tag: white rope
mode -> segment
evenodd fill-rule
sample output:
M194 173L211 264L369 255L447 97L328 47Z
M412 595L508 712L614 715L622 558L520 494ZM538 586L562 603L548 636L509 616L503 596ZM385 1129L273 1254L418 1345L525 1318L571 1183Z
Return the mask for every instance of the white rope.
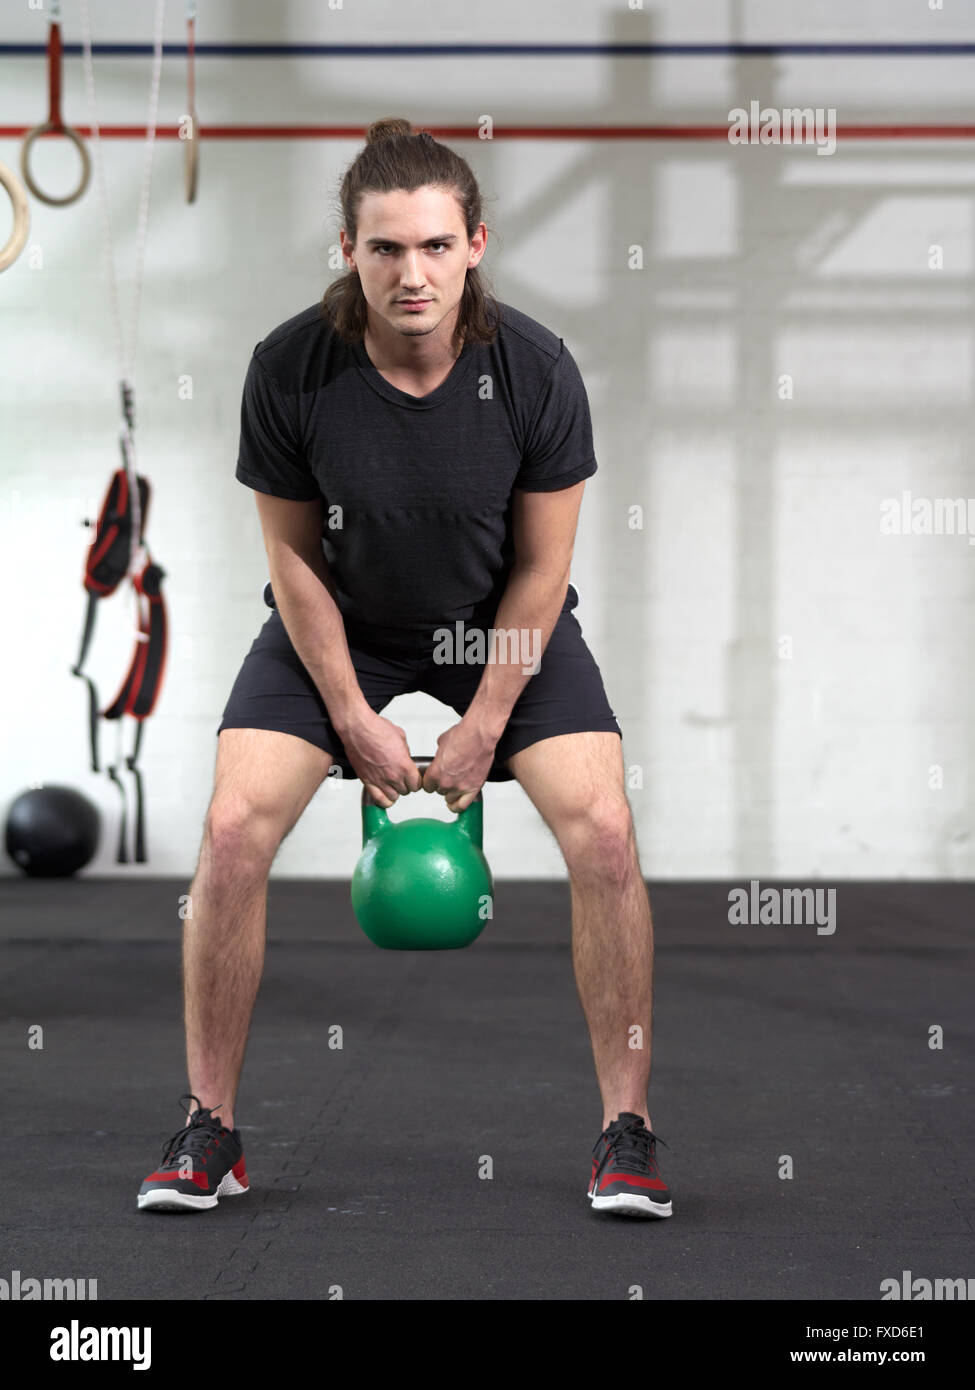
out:
M111 313L115 332L120 381L124 399L132 400L132 379L137 347L139 313L148 225L150 187L163 54L163 31L166 0L157 0L153 61L143 176L136 237L136 262L131 327L127 352L122 326L110 212L95 89L89 12L87 0L80 0L83 30L84 67L93 141L94 157L102 216L103 236ZM122 451L129 482L133 522L130 570L140 550L141 512L135 462L134 435L134 415L124 407L127 425L122 430Z

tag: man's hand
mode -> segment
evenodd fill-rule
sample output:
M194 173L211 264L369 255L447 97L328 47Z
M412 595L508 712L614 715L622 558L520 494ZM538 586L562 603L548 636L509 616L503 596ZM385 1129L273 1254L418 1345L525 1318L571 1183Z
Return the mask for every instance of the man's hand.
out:
M438 737L437 753L423 777L423 790L430 792L440 792L445 798L451 812L459 813L474 801L481 789L492 766L497 739L480 728L462 720Z
M363 785L377 804L386 809L393 805L398 797L421 789L420 773L410 753L404 730L365 706L355 717L342 727L341 738L348 759Z

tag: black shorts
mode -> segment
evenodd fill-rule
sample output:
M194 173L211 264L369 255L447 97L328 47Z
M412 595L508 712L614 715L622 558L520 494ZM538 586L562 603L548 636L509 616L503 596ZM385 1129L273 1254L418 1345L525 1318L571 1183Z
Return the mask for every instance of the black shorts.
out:
M579 596L572 584L536 673L531 675L515 705L497 745L488 781L514 780L504 764L511 756L543 738L583 731L611 731L623 737L606 695L600 671L586 644L574 612ZM356 777L319 692L292 645L278 610L274 610L253 642L234 683L217 732L230 728L250 728L284 732L300 737L330 754L348 778ZM346 621L346 637L359 684L367 703L378 713L397 695L423 691L463 716L474 696L483 673L482 663L434 661L435 631L409 632ZM435 752L433 748L413 750L416 757ZM465 641L476 625L464 624Z

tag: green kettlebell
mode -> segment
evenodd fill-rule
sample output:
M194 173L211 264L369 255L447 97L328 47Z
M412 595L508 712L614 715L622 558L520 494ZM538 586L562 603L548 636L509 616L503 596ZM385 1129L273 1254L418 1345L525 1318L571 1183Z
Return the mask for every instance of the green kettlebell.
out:
M482 849L483 803L481 794L451 823L428 817L393 823L364 787L362 797L363 848L352 877L351 895L354 914L367 937L379 947L396 950L431 950L464 948L477 939L492 911L493 879ZM428 768L433 758L416 759L421 775Z

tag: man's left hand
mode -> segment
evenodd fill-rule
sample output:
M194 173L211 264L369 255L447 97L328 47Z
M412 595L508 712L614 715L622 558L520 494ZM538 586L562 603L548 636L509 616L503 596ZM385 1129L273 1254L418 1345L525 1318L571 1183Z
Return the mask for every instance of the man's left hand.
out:
M462 720L438 737L437 753L423 777L423 789L429 792L439 792L446 798L448 809L458 814L475 800L485 781L493 763L497 739Z

